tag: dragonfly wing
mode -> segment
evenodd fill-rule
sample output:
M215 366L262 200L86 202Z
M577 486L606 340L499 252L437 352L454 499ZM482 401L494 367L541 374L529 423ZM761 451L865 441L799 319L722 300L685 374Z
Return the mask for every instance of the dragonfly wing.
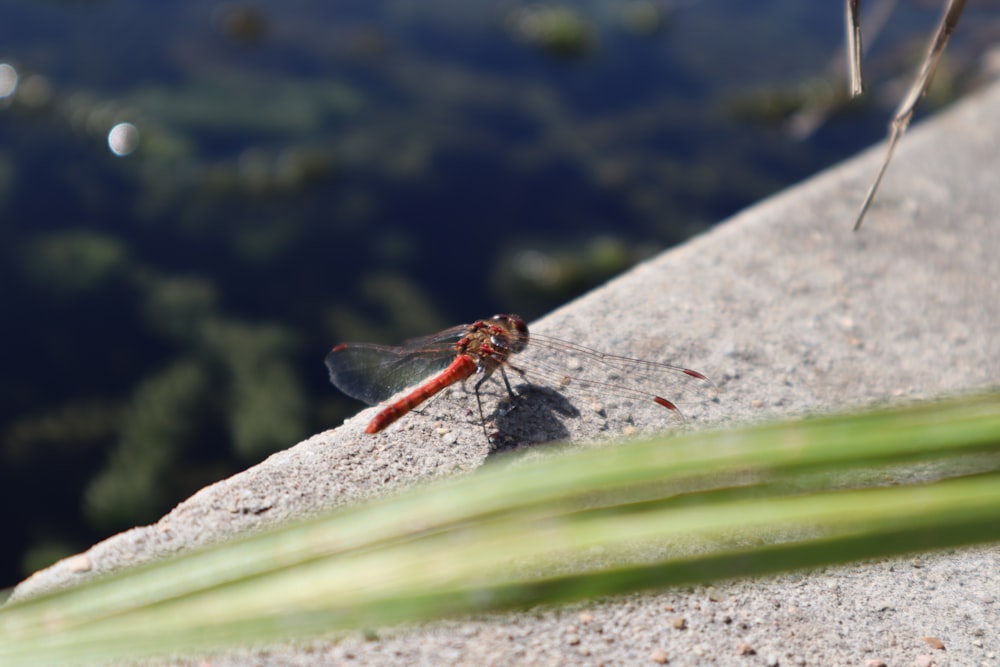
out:
M525 372L526 380L563 388L575 387L591 390L606 395L629 396L649 400L664 396L670 403L685 404L698 403L711 398L715 393L713 383L699 372L668 364L619 356L601 352L565 341L537 334L532 337L535 350L542 352L538 359L532 359Z
M446 368L455 357L455 350L445 346L426 348L406 347L400 348L367 344L344 344L336 347L327 355L326 360L331 382L344 393L351 397L372 405L380 403L401 391Z

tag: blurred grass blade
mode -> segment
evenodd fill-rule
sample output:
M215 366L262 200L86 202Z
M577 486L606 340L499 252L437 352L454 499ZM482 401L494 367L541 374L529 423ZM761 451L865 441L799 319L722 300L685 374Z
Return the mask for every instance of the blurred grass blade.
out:
M1000 539L1000 394L991 394L934 404L729 431L707 432L566 454L519 466L489 466L476 473L127 572L73 589L15 603L0 611L0 664L76 664L285 639L448 615L740 576Z

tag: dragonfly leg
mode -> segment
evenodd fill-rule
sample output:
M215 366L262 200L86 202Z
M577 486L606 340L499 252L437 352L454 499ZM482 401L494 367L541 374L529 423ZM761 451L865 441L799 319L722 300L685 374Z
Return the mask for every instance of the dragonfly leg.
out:
M498 416L502 417L507 415L516 408L525 395L524 389L519 393L514 390L505 371L505 366L523 378L525 374L523 370L507 363L504 367L499 367L503 382L508 393L508 398L502 400L497 412Z
M504 368L502 365L499 369L505 386L509 396L512 400L518 397L518 394L514 392L508 378ZM515 367L510 367L514 370L523 376L523 371L521 371Z
M480 424L482 425L483 431L488 443L493 444L486 426L486 421L483 410L480 389L482 385L489 377L489 373L483 373L480 371L481 376L474 385L474 392L476 397L478 410L480 419ZM501 372L503 370L501 366Z

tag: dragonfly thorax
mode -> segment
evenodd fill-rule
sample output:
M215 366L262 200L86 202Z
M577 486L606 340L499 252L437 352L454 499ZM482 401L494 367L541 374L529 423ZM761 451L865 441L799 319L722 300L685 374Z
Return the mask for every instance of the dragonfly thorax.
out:
M495 370L506 362L509 356L522 351L526 346L528 337L526 324L518 317L510 315L497 315L488 320L480 320L468 326L467 332L456 344L456 351L471 358L475 361L478 373L488 376Z
M518 353L524 350L529 340L529 335L527 326L523 319L515 315L499 314L492 317L491 321L505 333L505 340L503 344L508 349L510 353Z

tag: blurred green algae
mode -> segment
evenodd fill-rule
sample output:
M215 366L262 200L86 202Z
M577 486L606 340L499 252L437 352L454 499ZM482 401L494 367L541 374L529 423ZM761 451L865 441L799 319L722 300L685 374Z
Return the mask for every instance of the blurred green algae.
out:
M182 87L151 86L135 90L128 97L128 105L141 114L156 118L158 123L192 132L255 133L280 135L283 141L319 132L328 118L356 114L364 110L365 98L363 92L347 83L327 80L307 81L265 76L260 73L229 71L214 77L203 75L186 82Z
M195 361L180 360L164 370L154 374L141 382L125 408L116 444L103 471L88 484L84 498L86 516L96 526L106 529L120 529L162 509L169 501L162 480L179 456L194 440L207 395L208 383L203 371Z
M28 282L52 298L90 298L112 279L129 287L140 314L139 326L177 351L175 360L144 375L128 398L75 401L35 415L14 419L3 432L3 458L11 463L31 462L51 451L62 441L111 445L101 471L87 482L82 512L90 524L103 530L115 530L146 521L169 508L178 497L234 469L226 458L252 462L306 435L306 397L293 362L297 339L283 326L239 322L220 316L217 291L210 281L189 275L164 275L130 257L123 245L107 235L88 230L73 229L36 238L26 250L21 268ZM192 450L211 432L221 441L205 452L192 456ZM120 321L108 319L108 326L120 326ZM82 342L76 352L87 354Z
M128 260L127 248L120 240L110 235L87 229L71 229L36 237L29 242L23 254L23 273L29 281L54 293L70 296L95 290L116 277L127 266Z

